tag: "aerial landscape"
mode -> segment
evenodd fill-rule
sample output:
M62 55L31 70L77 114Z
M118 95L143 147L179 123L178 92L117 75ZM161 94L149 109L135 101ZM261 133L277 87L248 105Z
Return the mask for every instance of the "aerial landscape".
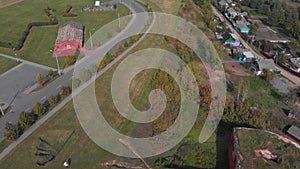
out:
M54 1L40 0L0 0L0 169L36 169L41 168L58 169L62 168L87 169L273 169L300 169L300 0L96 0L58 0Z

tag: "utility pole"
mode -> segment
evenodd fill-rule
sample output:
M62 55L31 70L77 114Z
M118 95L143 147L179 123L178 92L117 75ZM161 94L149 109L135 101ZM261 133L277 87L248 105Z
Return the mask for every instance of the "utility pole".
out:
M0 105L0 110L3 117L4 117L4 112L2 108L2 105Z
M93 48L93 40L91 34L91 32L89 32L91 43L90 41L91 49L92 51Z
M121 27L120 19L120 15L118 10L118 16L119 28Z
M58 70L58 74L61 75L60 67L59 64L58 59L56 53L55 56L57 64Z

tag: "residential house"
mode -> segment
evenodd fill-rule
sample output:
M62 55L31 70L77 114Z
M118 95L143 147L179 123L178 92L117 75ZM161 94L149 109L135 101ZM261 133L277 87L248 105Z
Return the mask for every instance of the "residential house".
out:
M300 143L300 129L299 128L295 126L292 126L287 130L286 135L293 139L295 141L299 143Z
M227 9L227 13L224 14L228 16L227 17L231 19L235 18L238 14L238 12L233 8L231 7Z
M291 58L290 61L293 65L295 71L299 73L300 71L300 58Z
M237 22L233 25L239 30L240 33L243 33L248 34L250 32L250 28L247 26L247 22L243 20L239 21L235 21Z

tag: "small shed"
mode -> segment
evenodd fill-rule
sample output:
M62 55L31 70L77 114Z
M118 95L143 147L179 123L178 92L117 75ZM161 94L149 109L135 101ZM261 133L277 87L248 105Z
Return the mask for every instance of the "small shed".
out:
M291 126L287 131L287 135L291 137L291 138L295 140L299 143L300 141L300 129L299 128L295 126Z
M265 59L257 61L258 69L259 70L261 71L266 70L274 71L276 68L275 69L275 64L273 60L274 59Z

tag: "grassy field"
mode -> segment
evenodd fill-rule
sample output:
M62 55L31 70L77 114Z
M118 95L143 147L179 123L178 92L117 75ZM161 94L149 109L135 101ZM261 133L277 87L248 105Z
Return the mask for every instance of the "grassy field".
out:
M140 166L144 166L137 160L120 158L105 151L92 142L83 131L77 119L72 103L69 103L35 132L30 136L0 163L0 168L19 168L21 163L23 168L38 168L35 163L39 159L35 156L36 148L40 143L38 138L40 137L46 140L58 149L70 134L75 130L75 133L67 144L53 161L47 164L46 168L60 168L65 159L72 158L72 168L101 168L96 164L114 159L120 162L128 162ZM205 168L210 168L215 166L216 147L215 143L216 135L213 135L207 143L202 144L198 144L197 141L206 113L201 111L198 117L197 122L194 128L187 137L183 140L181 144L162 155L146 159L153 168L164 168L161 166L156 166L155 162L158 158L176 154L180 155L187 166L197 166ZM149 133L149 129L136 123L132 123L120 115L114 107L110 92L110 85L112 76L116 65L98 79L96 83L96 90L97 100L105 117L111 126L119 130L118 131L127 135L135 135ZM152 87L151 76L155 71L151 70L137 75L131 85L131 89L135 92L131 92L133 105L140 109L147 107L146 99ZM163 37L159 37L152 35L148 35L144 41L135 48L132 52L142 49L152 47L158 47L166 49L173 52L177 51L165 42ZM189 64L195 71L199 72L199 62L197 60ZM199 76L203 73L194 73L199 75L198 78L199 84L205 80ZM18 163L14 163L17 159ZM202 160L206 158L210 159Z
M244 168L252 168L253 165L257 169L279 168L282 169L299 168L300 166L299 160L300 156L300 150L294 147L293 145L284 143L283 141L279 141L276 137L270 134L260 131L250 131L239 129L241 130L237 130L238 135L240 142L240 146L241 154L245 160L241 162ZM268 160L269 164L263 161L263 159L255 156L254 150L258 150L259 149L267 149L273 153L279 155L282 159L282 163L278 164ZM263 148L269 141L270 145L265 148Z
M1 74L5 72L15 66L19 64L18 62L13 60L2 57L0 57L0 74Z
M93 33L106 24L116 19L118 15L116 11L96 12L81 12L81 8L87 5L91 6L95 1L78 1L74 0L70 1L65 1L61 0L54 3L49 2L51 1L36 0L38 1L25 1L10 7L1 10L0 13L0 40L16 44L19 38L20 38L28 23L41 21L46 22L47 18L43 10L48 6L56 10L55 15L58 19L60 25L68 21L73 21L83 23L86 27L86 34L89 32ZM33 28L25 43L23 48L19 51L15 51L8 49L0 48L0 52L17 56L21 58L52 67L56 67L55 59L51 58L50 50L53 50L58 30L58 26L48 26L46 27ZM61 14L68 4L73 6L72 12L79 16L72 18L63 18ZM118 10L121 16L128 15L129 11L124 5L118 5ZM89 38L85 38L86 41Z

